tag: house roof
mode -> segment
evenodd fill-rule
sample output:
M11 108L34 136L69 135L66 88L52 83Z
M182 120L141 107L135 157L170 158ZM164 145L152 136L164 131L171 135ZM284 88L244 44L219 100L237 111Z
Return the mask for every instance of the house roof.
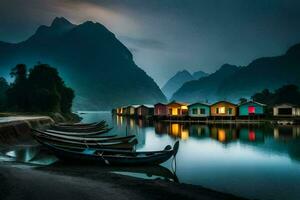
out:
M173 101L169 103L166 105L177 104L183 106L187 106L190 104L183 102L181 102Z
M266 106L266 104L264 104L251 100L248 101L243 103L241 103L237 106L239 106L251 103L256 104L262 106Z
M150 108L154 108L154 105L148 104L144 104L137 106L140 107L145 107Z
M168 106L166 105L168 104L161 103L157 103L153 106L160 105Z
M210 104L207 103L197 102L189 105L188 106L188 107L195 106L193 105L197 105L200 104L198 105L208 106L209 108Z
M224 103L229 104L234 106L238 106L236 104L223 100L224 101L219 101L212 104L210 105L213 106L220 103Z
M126 107L129 107L127 108L131 107L136 108L140 106L141 105L130 105Z
M281 103L283 104L277 104L273 106L275 107L279 107L284 106L287 105L285 106L296 107L300 107L299 105L292 104L288 103Z

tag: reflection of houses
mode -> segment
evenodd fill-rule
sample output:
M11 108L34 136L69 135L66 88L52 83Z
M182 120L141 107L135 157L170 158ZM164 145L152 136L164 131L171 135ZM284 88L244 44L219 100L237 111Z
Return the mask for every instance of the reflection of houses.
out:
M259 142L263 142L264 140L264 134L262 130L260 129L245 128L241 128L239 132L239 139L242 141Z
M169 126L168 133L172 136L178 138L180 138L184 140L188 139L189 135L189 130L186 128L185 128L183 124L176 123L173 123L169 124Z
M211 113L211 116L216 117L229 117L236 116L237 112L237 106L235 104L225 101L220 101L211 105L210 109Z
M167 116L168 112L168 108L166 104L158 103L154 105L154 116L161 117Z
M286 139L300 137L300 126L279 126L275 127L273 132L275 140L276 139L280 139L278 138Z
M239 116L260 116L264 114L264 109L266 105L253 101L247 101L249 102L241 103L239 106Z
M209 127L207 125L191 124L189 127L189 132L190 136L199 137L209 137L209 132L210 134Z
M299 118L300 114L300 106L298 106L290 104L284 103L286 104L283 104L277 105L273 107L273 114L274 116L283 117L294 117L298 116Z
M123 119L124 121L123 116L118 115L117 117L116 115L116 120L117 126L121 127L123 124Z
M202 103L195 103L188 106L188 115L191 117L206 117L210 116L210 106L208 104Z
M137 110L137 116L140 117L148 117L153 115L154 111L154 106L152 105L141 105L136 108Z
M188 104L186 103L178 102L174 101L172 102L168 104L167 103L168 112L168 116L180 117L185 116L188 114Z
M237 139L237 134L236 129L226 128L211 127L211 137L214 139L218 140L219 142L226 143L233 141Z
M157 121L154 123L155 131L155 132L159 134L163 134L168 133L168 127L167 129L168 124L161 122Z

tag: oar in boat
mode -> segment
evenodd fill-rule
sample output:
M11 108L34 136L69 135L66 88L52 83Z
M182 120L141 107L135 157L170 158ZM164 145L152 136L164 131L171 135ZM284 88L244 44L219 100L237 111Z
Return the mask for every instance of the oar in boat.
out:
M43 135L33 134L33 136L38 142L42 144L45 142L47 142L53 145L59 145L62 147L72 149L82 149L82 150L87 148L104 149L115 149L130 150L130 151L134 149L134 145L138 143L136 138L132 138L132 139L126 142L118 141L107 142L103 143L89 142L84 142L72 141L56 138L50 137Z
M101 164L122 165L134 165L138 166L143 165L157 165L166 161L177 154L179 146L178 140L173 147L167 146L164 150L160 151L150 152L136 152L132 155L133 154L119 153L119 154L98 150L88 149L76 151L58 147L46 142L43 143L43 145L52 151L60 158L70 160L76 160L89 161L96 162Z
M70 136L63 135L52 133L47 132L39 130L33 129L32 130L32 131L50 137L58 138L73 141L90 142L96 142L100 143L114 141L120 141L125 142L130 140L133 138L135 138L135 135L128 136L124 137L88 137Z

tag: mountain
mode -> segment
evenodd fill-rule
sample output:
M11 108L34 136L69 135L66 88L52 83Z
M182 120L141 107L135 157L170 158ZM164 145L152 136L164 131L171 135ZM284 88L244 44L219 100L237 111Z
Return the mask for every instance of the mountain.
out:
M187 102L193 102L200 101L204 102L210 100L208 101L213 101L217 99L217 93L221 84L222 84L225 79L233 74L239 70L239 67L233 65L225 64L220 68L220 69L206 77L203 77L197 80L193 80L185 83L183 85L180 89L176 91L172 97L172 100L175 100Z
M192 76L193 76L195 80L197 80L203 77L205 77L209 75L208 73L201 71L196 71L198 72L194 72Z
M252 62L247 66L242 68L236 73L231 76L226 78L223 85L220 86L219 90L221 95L225 96L230 99L244 97L249 97L255 93L260 91L266 88L272 90L273 90L288 84L294 84L300 86L300 44L297 44L288 49L286 53L280 56L272 57L266 57L257 59Z
M34 66L37 62L46 63L58 68L63 77L70 86L74 89L76 94L75 105L75 109L86 110L106 110L117 106L129 104L151 104L160 101L164 102L166 99L154 80L135 64L131 52L116 38L114 34L101 24L88 21L79 25L74 25L64 18L55 18L50 26L40 26L35 33L28 39L22 42L15 44L0 42L0 76L7 76L11 68L19 63L23 63L29 66Z
M181 71L177 72L174 76L170 78L162 88L163 93L164 93L168 100L169 99L170 99L176 90L177 91L185 82L189 81L194 80L194 77L186 70Z
M225 65L214 73L208 76L195 81L191 81L186 83L173 95L172 99L184 101L200 101L207 100L212 101L224 99L235 101L242 97L250 98L255 93L267 88L271 90L275 89L287 84L295 84L300 86L300 44L297 44L288 49L286 53L280 56L259 58L255 60L245 67L240 67Z
M193 73L193 75L189 72L186 70L181 70L183 71L178 71L174 76L170 78L162 88L163 93L164 93L168 100L169 99L170 99L175 92L186 82L193 80L196 80L203 77L207 76L208 74L202 71L198 71Z

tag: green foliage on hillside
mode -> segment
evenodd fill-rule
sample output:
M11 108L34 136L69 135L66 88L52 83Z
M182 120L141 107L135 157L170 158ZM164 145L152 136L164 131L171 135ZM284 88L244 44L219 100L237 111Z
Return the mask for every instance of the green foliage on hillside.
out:
M265 89L261 92L254 94L251 98L255 101L266 104L269 106L273 106L277 104L286 103L297 105L300 103L300 91L298 86L294 85L286 85L282 87L278 89L277 89L273 92L271 92L267 89Z
M18 64L17 66L12 69L10 75L14 78L14 82L9 86L5 87L5 83L7 84L6 80L0 81L0 97L3 96L3 105L2 110L20 112L50 112L67 113L71 113L72 103L75 96L74 91L70 88L67 87L56 69L46 64L39 64L35 66L28 72L26 65L22 64ZM0 100L1 103L1 97Z

